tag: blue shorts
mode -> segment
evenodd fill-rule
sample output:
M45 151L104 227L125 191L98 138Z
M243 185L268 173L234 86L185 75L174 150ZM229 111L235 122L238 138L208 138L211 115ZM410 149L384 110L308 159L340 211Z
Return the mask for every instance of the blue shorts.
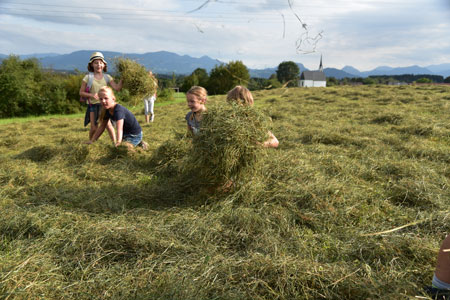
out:
M141 143L143 137L143 133L142 131L138 134L124 134L123 139L124 142L127 142L132 144L135 146L136 146Z
M90 123L90 112L94 112L95 125L96 123L97 125L97 121L99 114L101 105L99 104L91 104L93 105L88 105L85 116L84 126L88 126L86 125Z
M93 104L88 106L88 111L91 112L98 113L100 109L101 106L98 102L97 104Z
M435 288L442 290L450 291L450 283L447 283L442 281L437 278L435 274L434 275L432 281L432 286Z

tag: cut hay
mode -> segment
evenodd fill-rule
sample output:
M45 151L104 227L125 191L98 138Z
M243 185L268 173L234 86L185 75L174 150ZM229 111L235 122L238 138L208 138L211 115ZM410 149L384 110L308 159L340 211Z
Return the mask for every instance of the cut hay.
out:
M195 172L200 181L199 184L214 185L223 185L231 180L235 183L239 182L246 182L250 179L257 164L259 155L262 148L261 143L268 138L268 118L252 107L237 105L224 105L212 107L204 114L201 126L200 134L193 138L193 149L190 156L189 165L191 172Z
M175 176L180 173L183 165L190 152L191 152L192 144L189 139L183 136L177 135L175 138L167 140L158 147L155 151L151 159L150 165L156 174L171 177Z
M149 76L148 72L145 67L137 62L130 59L121 58L117 58L115 62L117 71L120 77L123 81L123 88L127 89L132 97L142 98L149 95L153 94L156 90L156 84L154 80Z

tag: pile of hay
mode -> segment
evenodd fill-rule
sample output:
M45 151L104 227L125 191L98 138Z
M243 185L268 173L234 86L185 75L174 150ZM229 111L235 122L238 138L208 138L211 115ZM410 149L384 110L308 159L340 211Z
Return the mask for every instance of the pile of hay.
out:
M172 139L167 140L158 147L154 152L150 161L150 166L153 172L159 176L163 176L172 177L179 175L183 168L186 159L191 151L192 144L188 138L183 135L178 134Z
M145 67L137 62L130 59L121 58L117 58L115 62L117 73L118 71L119 76L123 81L123 87L129 91L130 96L141 99L146 96L153 94L156 90L156 83L154 79L149 76L148 72Z
M230 105L222 105L209 108L203 117L200 134L193 137L193 148L187 161L191 170L198 180L198 184L205 185L220 186L232 182L235 184L250 181L257 167L262 148L261 143L268 139L269 121L268 117L252 107L233 104Z

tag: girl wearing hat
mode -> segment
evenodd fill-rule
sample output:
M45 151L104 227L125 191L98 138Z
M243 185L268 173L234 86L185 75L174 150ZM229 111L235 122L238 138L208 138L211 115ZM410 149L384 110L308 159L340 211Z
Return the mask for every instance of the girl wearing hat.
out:
M117 84L109 74L105 74L107 71L107 64L102 53L100 52L94 52L91 56L87 67L89 72L89 74L84 77L82 83L80 90L80 97L87 99L88 105L86 113L84 125L90 124L89 139L91 139L98 127L97 120L100 116L104 114L101 107L98 92L103 86L110 84L112 88L118 91L122 88L122 79ZM116 138L114 130L110 121L109 121L106 128L114 144L116 142Z

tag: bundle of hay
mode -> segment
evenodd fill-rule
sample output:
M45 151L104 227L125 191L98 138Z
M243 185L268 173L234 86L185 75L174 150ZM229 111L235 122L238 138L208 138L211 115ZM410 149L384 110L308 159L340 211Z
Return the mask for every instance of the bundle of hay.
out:
M193 148L188 161L192 173L197 179L197 184L219 186L232 182L235 184L239 182L243 183L249 181L252 177L257 166L262 148L261 144L268 138L269 124L269 119L253 107L232 104L212 107L204 114L201 127L200 134L193 137Z
M155 151L150 161L150 165L152 169L156 174L160 176L164 176L173 177L179 175L182 169L186 159L191 151L192 144L188 139L178 133L173 139L167 140L158 147Z
M137 62L130 59L121 58L117 58L115 62L117 71L120 77L123 81L123 88L127 89L132 97L141 99L146 96L153 94L156 90L156 83L154 78L150 77L148 72L145 67Z

